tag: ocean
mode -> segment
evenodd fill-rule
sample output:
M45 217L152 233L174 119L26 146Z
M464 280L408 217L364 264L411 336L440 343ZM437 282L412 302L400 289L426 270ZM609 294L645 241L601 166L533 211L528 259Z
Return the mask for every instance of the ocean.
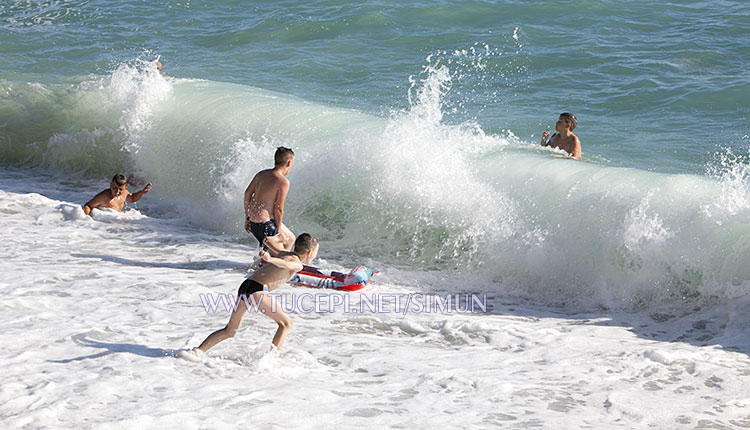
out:
M0 218L0 279L4 382L0 388L0 426L10 428L387 428L749 428L750 306L750 74L750 5L745 2L546 1L314 2L11 0L0 3ZM179 358L229 318L217 297L232 296L257 259L257 242L243 230L243 193L256 171L270 167L276 146L289 146L296 152L283 221L296 233L308 232L321 239L318 267L344 271L361 264L379 272L364 291L351 293L286 286L275 293L296 324L279 354L267 352L275 325L266 317L249 315L236 337L213 348L200 363ZM151 181L154 189L123 213L96 210L87 218L79 207L107 185L116 172L136 177L131 192ZM562 111L576 114L583 155L578 162L538 143Z

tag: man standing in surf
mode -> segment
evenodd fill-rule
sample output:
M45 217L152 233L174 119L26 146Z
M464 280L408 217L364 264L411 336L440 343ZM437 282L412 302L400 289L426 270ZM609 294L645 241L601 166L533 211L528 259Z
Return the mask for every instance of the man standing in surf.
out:
M290 185L289 181L286 177L290 170L295 156L291 149L284 147L278 147L274 156L274 168L260 171L256 174L247 188L244 196L245 228L247 232L253 234L261 246L266 247L270 250L271 255L276 256L283 252L289 252L295 240L294 234L283 224L284 204Z

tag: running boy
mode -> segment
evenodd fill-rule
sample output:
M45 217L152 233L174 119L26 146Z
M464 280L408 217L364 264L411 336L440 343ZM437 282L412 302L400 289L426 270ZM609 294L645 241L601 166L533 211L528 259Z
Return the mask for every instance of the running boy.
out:
M304 264L309 264L317 255L319 245L317 239L308 233L303 233L295 240L293 252L285 252L276 257L272 257L265 251L261 251L260 256L270 264L263 266L241 284L238 291L238 301L242 301L245 305L238 303L230 317L229 321L225 327L209 335L197 348L204 353L223 340L233 337L249 310L249 303L257 304L257 310L271 318L279 325L272 342L277 349L281 348L292 325L292 319L279 307L272 307L272 300L267 293L276 289L292 278L294 274L301 270Z
M290 148L278 147L274 156L275 167L271 169L262 170L255 175L245 192L244 200L245 222L246 231L254 235L261 246L268 247L272 255L290 251L295 239L294 234L283 224L284 204L290 185L289 181L286 177L290 171L294 158L294 153Z
M559 148L567 152L576 159L580 159L581 155L581 143L577 136L571 132L577 127L577 118L571 113L561 113L556 123L555 128L556 132L547 140L550 134L550 130L545 130L542 136L541 146L550 146L555 148Z
M128 179L122 174L116 174L113 178L110 184L110 188L99 193L87 203L83 205L83 211L88 216L94 208L100 207L114 209L122 212L125 202L134 203L138 201L142 196L150 191L152 183L148 183L142 190L135 193L130 193L127 189Z

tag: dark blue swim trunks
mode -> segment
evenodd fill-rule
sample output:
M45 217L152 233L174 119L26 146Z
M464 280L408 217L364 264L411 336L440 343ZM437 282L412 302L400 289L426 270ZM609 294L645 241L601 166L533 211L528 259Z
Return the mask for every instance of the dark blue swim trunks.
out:
M266 237L271 237L275 236L279 234L277 227L273 219L262 223L257 223L251 222L248 218L247 223L250 230L259 242L260 245L263 246L263 242Z

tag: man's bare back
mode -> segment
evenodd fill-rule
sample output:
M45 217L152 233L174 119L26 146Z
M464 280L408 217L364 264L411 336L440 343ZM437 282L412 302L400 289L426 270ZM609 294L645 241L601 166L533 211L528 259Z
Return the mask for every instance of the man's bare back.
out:
M253 179L245 192L246 200L245 207L246 216L250 221L258 223L265 222L273 218L275 219L273 212L275 207L280 206L283 212L283 206L285 198L290 186L289 180L280 173L274 169L267 169L257 173Z
M278 147L274 157L274 168L260 171L254 177L245 191L244 200L245 228L247 232L253 234L261 246L268 247L273 255L290 250L295 239L294 235L283 223L284 207L290 184L286 176L289 172L293 163L294 153L290 148Z

